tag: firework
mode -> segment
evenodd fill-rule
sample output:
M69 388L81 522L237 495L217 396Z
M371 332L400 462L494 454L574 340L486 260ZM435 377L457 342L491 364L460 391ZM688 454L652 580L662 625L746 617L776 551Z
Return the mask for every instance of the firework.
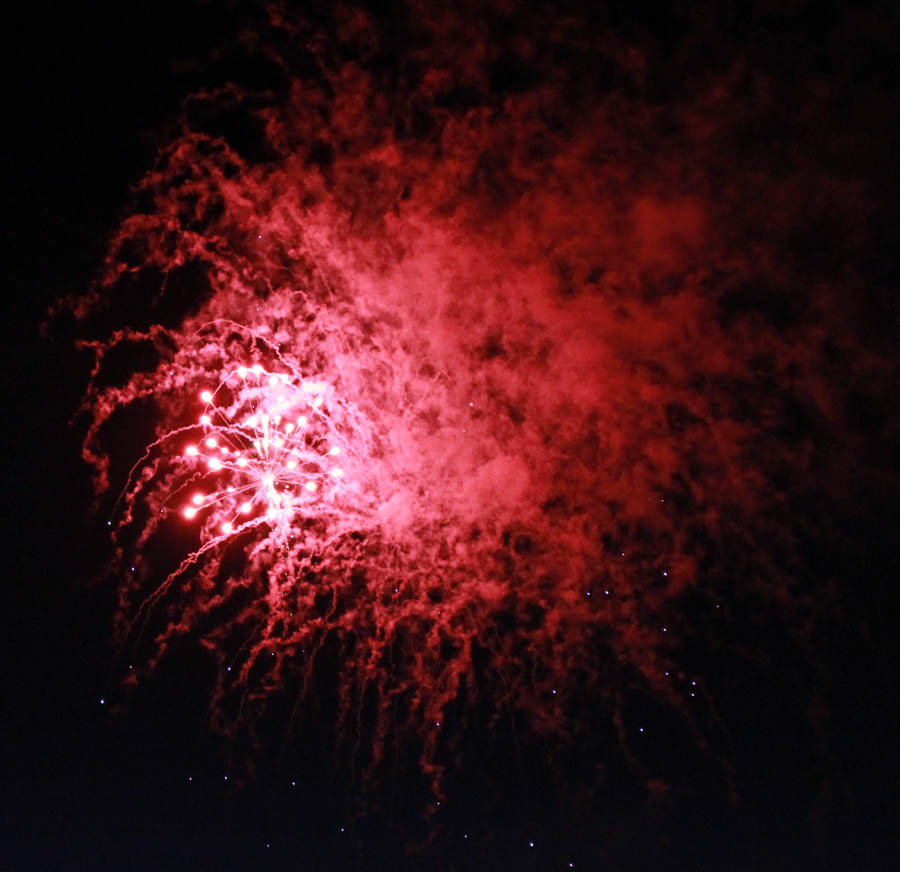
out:
M746 208L721 197L716 179L729 176L708 136L680 126L651 178L633 144L654 141L658 119L648 106L622 119L607 106L588 106L557 124L551 90L510 97L506 113L449 113L423 90L442 144L401 140L388 111L357 112L379 89L344 68L321 71L326 87L304 91L304 108L334 98L333 113L274 104L261 112L272 160L254 167L220 137L185 126L138 187L145 209L122 222L95 290L74 306L86 323L122 300L128 326L97 331L84 456L95 467L100 494L128 482L113 514L120 646L134 646L151 670L182 636L208 649L218 667L212 719L224 732L247 726L279 692L306 699L321 652L336 648L339 726L378 761L385 742L415 734L421 763L439 793L443 735L451 709L514 710L538 735L591 735L593 716L613 725L628 759L635 734L625 701L636 694L653 699L688 725L706 749L717 729L695 662L683 663L683 649L741 601L790 601L793 594L780 564L796 549L775 482L810 461L801 439L784 448L780 427L796 399L776 384L815 385L817 367L797 354L798 342L753 320L732 331L719 304L777 267L769 249L750 232Z

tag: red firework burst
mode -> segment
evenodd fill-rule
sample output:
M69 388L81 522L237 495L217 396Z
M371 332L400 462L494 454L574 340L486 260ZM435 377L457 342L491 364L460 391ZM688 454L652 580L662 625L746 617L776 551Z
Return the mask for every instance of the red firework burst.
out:
M779 566L795 547L774 480L810 462L802 439L782 446L779 427L797 399L772 385L816 386L816 362L798 340L753 320L732 330L720 305L739 281L780 269L772 241L758 242L744 203L718 196L718 132L671 126L647 107L622 119L615 104L572 108L558 124L552 88L509 98L504 113L446 111L433 95L441 76L423 77L420 97L431 106L442 145L403 139L373 78L351 64L320 72L327 86L292 87L285 103L261 109L238 90L199 96L198 104L246 100L254 123L263 123L271 160L252 166L223 140L189 125L138 187L143 209L122 222L95 293L75 305L78 316L131 324L89 343L98 357L85 407L90 421L85 450L101 491L128 478L114 521L121 581L119 639L133 644L153 627L148 664L156 664L177 636L197 636L219 664L215 721L227 730L228 700L238 697L244 722L295 674L307 694L317 657L330 639L340 647L341 725L353 732L367 691L377 699L366 736L375 760L399 721L419 736L422 764L439 792L438 735L449 708L489 695L497 708L514 707L536 731L565 734L579 718L575 702L587 689L627 749L630 729L622 701L632 687L668 707L709 740L714 716L689 714L689 702L705 695L678 654L692 630L687 593L725 615L731 596L786 602L794 596ZM129 408L155 434L129 477L120 466ZM658 129L675 138L664 154L649 158L633 144L655 141ZM140 350L153 359L116 371ZM732 569L742 574L742 591L729 588Z

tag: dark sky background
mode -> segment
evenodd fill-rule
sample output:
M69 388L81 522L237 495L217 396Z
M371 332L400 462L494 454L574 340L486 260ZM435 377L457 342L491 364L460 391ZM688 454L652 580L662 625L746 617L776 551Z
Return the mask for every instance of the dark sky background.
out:
M563 155L568 135L589 173L584 187L606 185L630 232L604 236L599 251L618 268L603 289L612 307L634 305L618 326L622 348L681 341L666 325L683 314L688 346L712 367L719 347L702 341L702 291L671 310L661 301L684 264L708 258L716 293L716 332L767 373L744 395L740 380L659 389L670 420L692 395L710 407L778 397L787 372L803 402L772 401L773 428L735 410L722 418L743 423L742 450L758 436L761 476L787 493L772 523L791 526L791 554L769 539L758 550L798 584L758 584L733 598L727 623L713 624L702 603L666 590L661 600L686 640L675 656L705 679L725 726L723 746L682 760L684 739L661 742L632 765L617 745L602 692L584 691L579 730L556 744L530 738L522 721L477 711L461 732L463 766L449 778L446 807L424 823L422 785L400 754L393 775L368 786L353 763L333 759L327 699L298 742L268 723L251 778L207 723L211 667L190 644L178 644L136 691L124 695L112 639L116 591L108 581L93 583L109 557L104 516L92 514L91 473L79 458L82 430L67 423L87 387L90 360L72 350L74 340L103 326L58 318L40 335L53 301L88 289L128 208L130 190L151 167L157 150L176 136L181 102L191 91L232 80L247 88L267 87L273 71L234 47L234 33L255 33L261 13L238 4L190 3L33 10L8 23L6 171L6 460L3 514L8 558L2 602L5 689L0 737L0 869L561 869L889 869L897 853L898 701L896 667L898 325L896 203L897 16L873 6L845 12L830 4L768 4L738 12L675 6L663 16L626 4L588 15L561 4L535 14L459 12L452 21L479 20L480 48L458 32L412 51L418 17L379 3L368 8L380 37L368 48L365 23L330 39L389 89L384 110L405 150L391 180L408 171L416 215L454 213L471 239L502 238L519 255L522 274L551 224L561 300L597 283L580 226L604 220L590 196L579 215L563 214L570 191L532 197L545 165L527 125L537 123ZM354 148L378 126L330 84L335 110L319 143L309 146L308 119L296 121L307 165L320 164L329 191L370 237L366 208L379 209L382 187L355 203ZM514 104L523 114L474 134L486 154L477 180L454 200L451 137L445 133L440 158L428 150L436 135L481 106L511 115ZM254 128L223 115L220 130L250 163L276 159ZM507 355L495 383L515 391L517 324L510 324L504 354L479 345L479 361ZM436 96L420 83L426 70L456 70L460 83ZM671 774L675 788L655 794L642 774L649 759ZM624 422L665 469L672 461L640 422ZM749 578L753 561L723 546L707 576L729 562ZM566 16L578 24L550 50L541 37ZM678 722L649 704L643 716L664 735ZM518 230L511 201L519 196L538 230ZM766 532L766 505L765 499L747 509L753 530ZM467 243L456 252L465 269L478 270L477 245ZM616 357L609 366L630 390L640 379ZM642 258L638 292L628 284L627 262ZM713 504L729 489L706 469ZM596 103L615 107L602 123L583 109ZM312 23L342 20L323 8L305 12ZM573 367L594 359L571 338ZM727 286L726 271L747 272L740 287ZM132 299L122 311L140 319L143 299ZM559 126L532 118L558 107ZM722 468L738 468L751 454L733 454ZM444 19L435 13L424 30L440 34ZM766 288L751 282L758 257ZM317 76L297 58L294 76ZM695 149L682 165L673 148Z

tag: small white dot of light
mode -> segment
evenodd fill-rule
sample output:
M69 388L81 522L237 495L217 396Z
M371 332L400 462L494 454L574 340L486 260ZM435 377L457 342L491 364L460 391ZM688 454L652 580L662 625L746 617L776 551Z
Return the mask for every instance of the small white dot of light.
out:
M605 590L604 593L605 595L609 595L609 590Z
M438 801L435 803L439 806L442 804L440 803L442 802Z
M471 407L474 406L474 403L470 401L468 405Z
M669 676L669 672L667 670L665 673L666 676Z
M247 466L248 465L248 461L244 457L240 457L237 461L237 465L242 468Z
M692 692L690 694L691 697L694 697L696 693Z
M531 841L529 841L528 845L533 848L534 847L534 843Z
M135 571L135 567L133 565L131 568L132 573L133 572Z
M691 681L692 686L696 686L696 681Z
M298 426L305 426L308 422L308 418L305 416L302 416L298 417L297 422Z
M643 733L644 729L643 727L639 727L639 732Z
M463 835L463 837L464 839L468 839L468 835L467 833Z
M215 438L211 437L206 440L206 443L207 447L214 448L217 446L217 441Z
M133 670L133 665L129 665L129 670Z
M192 781L192 777L190 776L189 775L187 779L190 783Z
M664 499L661 498L660 501L661 503L664 502Z
M292 459L286 462L286 468L293 470L297 467L297 461Z
M345 831L344 827L341 827L340 830L340 832L344 832Z
M229 665L226 669L227 671L231 671L232 667L230 666Z
M241 512L245 514L249 513L252 507L250 502L244 502L241 506Z
M342 477L343 475L343 470L340 468L334 468L331 473L333 477L338 478Z
M262 238L261 235L258 235L258 239L261 239Z
M394 593L397 593L399 589L395 588L393 590Z
M317 396L313 400L311 404L314 408L318 408L322 405L324 401L323 401L322 397Z
M270 843L266 843L266 846L265 846L267 849L270 848Z
M213 397L212 392L206 390L201 393L201 398L204 402L208 403L212 401Z
M269 384L270 386L274 386L278 384L279 380L279 378L275 375L271 375L269 379Z
M201 415L199 420L201 424L205 425L209 425L211 423L211 419L208 414Z
M111 521L107 521L107 526L111 526L112 524L112 522Z
M626 553L622 552L620 554L621 557L624 557Z
M257 364L252 367L253 374L260 375L264 370L262 366L263 365Z
M196 508L190 507L184 508L183 514L186 519L190 520L194 518L197 512Z
M196 505L201 505L204 500L204 495L200 493L196 493L192 498L192 502Z
M224 534L230 534L233 529L233 524L230 522L224 522L221 528Z
M209 459L208 465L210 469L216 471L221 469L222 465L221 461L216 458Z
M237 369L237 373L240 378L244 378L246 376L247 372L247 368L242 366Z
M187 446L185 453L189 456L195 456L199 453L197 447L193 445L189 445L191 446Z
M296 782L295 781L291 781L291 785L292 787L296 786Z
M663 627L662 630L662 632L667 632L667 628L665 627Z
M228 777L226 774L224 777L224 780L228 781Z
M554 689L550 692L555 695L558 692L556 691L558 690Z
M310 492L315 492L317 488L316 482L309 481L304 484L306 489Z
M330 448L329 453L331 455L335 456L339 454L341 450L339 446L335 445Z
M663 571L662 574L665 577L669 576L667 571Z
M102 706L105 702L105 700L104 698L100 698L99 702Z

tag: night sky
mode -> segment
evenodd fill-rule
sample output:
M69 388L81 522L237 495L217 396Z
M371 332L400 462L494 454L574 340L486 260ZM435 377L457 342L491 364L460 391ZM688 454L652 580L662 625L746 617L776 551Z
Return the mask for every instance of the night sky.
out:
M131 8L127 3L28 11L7 22L6 328L5 572L0 869L402 870L889 869L897 853L898 701L896 625L898 449L897 13L873 4L676 4L663 14L641 4L390 3L289 5L196 1Z

